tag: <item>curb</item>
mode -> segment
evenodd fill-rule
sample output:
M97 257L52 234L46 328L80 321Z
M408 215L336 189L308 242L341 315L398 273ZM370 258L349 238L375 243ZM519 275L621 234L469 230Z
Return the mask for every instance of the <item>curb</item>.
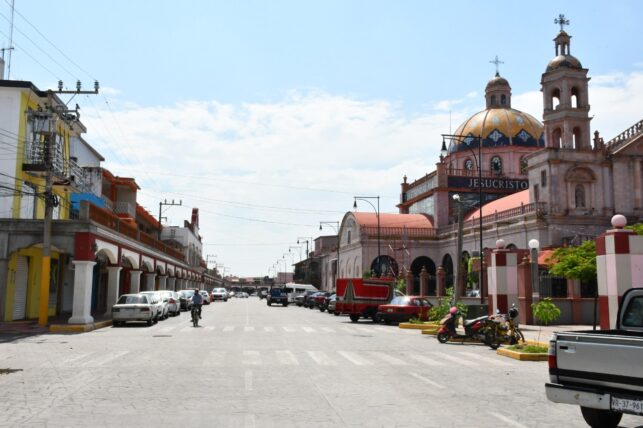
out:
M435 325L433 324L424 323L420 324L410 323L399 323L398 327L402 329L406 329L427 330L432 330ZM437 326L436 329L437 331Z
M53 324L49 326L49 332L61 332L78 333L89 332L98 329L107 327L112 325L112 320L106 320L88 324Z
M498 348L495 352L499 355L507 357L521 361L548 361L548 354L544 353L523 353L501 348Z

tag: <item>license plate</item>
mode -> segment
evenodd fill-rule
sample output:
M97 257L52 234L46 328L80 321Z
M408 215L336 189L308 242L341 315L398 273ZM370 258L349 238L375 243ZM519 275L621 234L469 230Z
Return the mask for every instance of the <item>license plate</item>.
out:
M617 397L612 396L611 401L611 410L615 411L638 414L643 414L643 400L635 400Z

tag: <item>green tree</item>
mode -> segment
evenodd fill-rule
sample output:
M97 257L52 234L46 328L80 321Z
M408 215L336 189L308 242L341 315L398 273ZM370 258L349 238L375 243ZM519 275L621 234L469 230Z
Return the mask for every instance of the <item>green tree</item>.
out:
M643 235L643 223L637 223L630 226L626 226L625 229L633 230L637 235Z
M534 315L539 321L541 324L548 325L553 321L559 317L561 313L560 309L552 302L551 298L545 298L536 303L532 303L531 307L532 307ZM538 342L540 342L540 336L542 328L539 328Z
M552 275L562 277L569 279L577 279L583 281L588 281L596 278L597 273L596 260L596 246L594 240L589 240L583 242L580 246L574 247L565 247L556 249L549 259L554 262L548 271Z

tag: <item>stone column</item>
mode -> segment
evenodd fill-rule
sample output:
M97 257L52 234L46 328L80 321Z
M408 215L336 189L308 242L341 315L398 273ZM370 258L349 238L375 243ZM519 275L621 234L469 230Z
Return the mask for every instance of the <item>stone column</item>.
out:
M614 329L616 326L618 307L624 292L634 286L641 286L639 281L643 276L643 236L636 235L633 231L622 229L628 223L623 215L616 215L611 218L614 229L608 231L596 238L597 268L600 325L601 329Z
M144 291L154 291L155 289L155 283L156 273L147 273L145 274L146 278L146 290Z
M436 273L437 280L436 289L436 295L437 297L441 297L445 295L446 281L446 273L443 267L442 266L438 266Z
M423 266L421 271L420 274L420 295L424 296L428 295L428 291L429 275L427 271L425 266Z
M138 270L130 270L130 293L135 294L140 292L140 282L142 271Z
M119 266L107 266L108 274L107 294L106 301L106 309L105 316L110 317L113 304L117 301L118 297L119 284L120 272L123 268Z
M411 270L407 270L406 275L406 294L409 295L413 294L414 275L413 274Z
M68 324L86 324L93 323L94 320L90 313L91 309L92 284L93 274L93 269L96 264L94 261L85 261L73 260L74 270L74 287L72 317L68 320Z
M159 290L166 290L167 282L168 277L164 275L160 275L162 276L159 276Z

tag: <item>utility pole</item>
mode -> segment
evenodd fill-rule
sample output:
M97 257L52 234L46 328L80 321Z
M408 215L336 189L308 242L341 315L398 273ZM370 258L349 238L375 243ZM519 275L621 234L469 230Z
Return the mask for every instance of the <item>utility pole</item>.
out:
M48 321L49 293L51 269L51 229L53 208L58 206L59 202L57 196L53 193L54 153L52 153L52 145L56 144L57 134L57 120L70 121L78 121L79 116L78 105L74 111L54 106L54 91L48 90L48 111L34 113L32 117L46 120L46 129L42 129L37 133L42 136L43 144L43 163L45 174L45 190L43 195L44 203L43 240L39 308L39 315L38 322L40 326L46 326ZM82 91L80 80L76 84L76 90L63 90L62 81L59 80L57 94L98 94L99 84L95 82L93 91Z
M168 203L168 202L169 201L165 200L163 202L159 202L159 217L158 215L159 220L159 224L158 235L157 235L159 242L161 239L161 221L163 217L162 216L162 207L165 206L182 206L182 201L181 199L177 205L173 199L172 201Z

